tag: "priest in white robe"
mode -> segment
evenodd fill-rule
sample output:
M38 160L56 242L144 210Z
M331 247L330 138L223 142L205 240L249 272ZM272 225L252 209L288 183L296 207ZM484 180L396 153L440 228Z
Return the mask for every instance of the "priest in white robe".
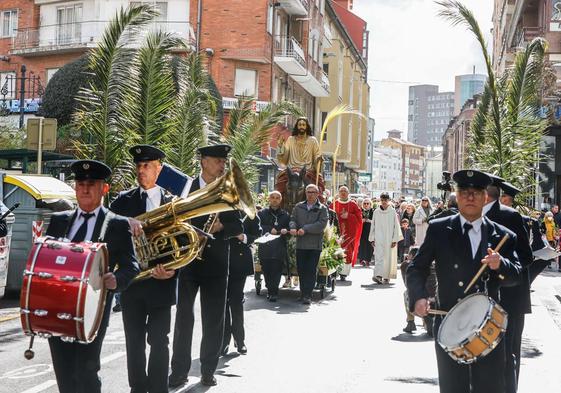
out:
M381 202L377 209L374 211L368 240L372 242L374 249L374 259L375 263L373 277L373 281L380 284L388 284L390 279L395 279L397 276L397 242L403 239L398 217L394 208L390 203L390 199L388 193L382 193L380 197Z

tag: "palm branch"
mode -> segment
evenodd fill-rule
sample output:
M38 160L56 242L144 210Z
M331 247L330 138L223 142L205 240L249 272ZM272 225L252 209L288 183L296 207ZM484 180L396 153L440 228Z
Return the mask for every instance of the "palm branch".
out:
M109 23L98 45L90 54L88 70L93 76L88 86L80 92L77 98L80 104L75 114L74 122L75 128L81 131L83 137L75 143L77 157L97 159L103 161L113 169L112 183L120 190L130 183L130 167L125 163L126 151L123 147L129 145L134 136L133 129L134 107L132 98L138 90L136 68L131 66L137 53L131 47L140 29L155 17L156 13L149 5L120 9Z

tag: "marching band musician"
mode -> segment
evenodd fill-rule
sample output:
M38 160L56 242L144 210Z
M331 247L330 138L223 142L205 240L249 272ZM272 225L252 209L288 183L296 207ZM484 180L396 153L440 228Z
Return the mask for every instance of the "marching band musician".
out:
M169 335L171 320L171 308L176 302L176 271L166 270L158 264L151 272L151 278L133 284L121 294L121 302L126 342L128 378L132 393L159 393L168 391ZM128 217L134 237L143 234L141 223L133 218L171 201L172 197L156 184L165 155L163 151L151 145L136 145L129 150L136 166L137 187L120 193L110 206L112 211L123 216ZM147 368L145 350L147 341L150 346L150 351Z
M491 220L509 229L515 233L518 239L515 250L522 267L520 279L518 285L501 289L501 305L507 312L509 317L505 340L506 362L506 393L513 393L517 392L517 385L519 369L521 344L521 338L524 326L525 314L531 313L529 268L534 260L528 237L528 233L521 215L514 209L499 203L500 191L500 186L505 180L496 176L491 176L493 183L487 187L487 200L482 212Z
M192 225L208 231L215 239L208 238L201 257L194 260L180 271L178 287L178 300L173 342L172 372L169 378L169 387L178 387L188 382L188 373L191 367L191 351L194 321L194 302L200 287L201 293L200 301L201 305L202 335L200 359L201 365L201 383L206 386L215 386L217 382L214 376L222 347L229 263L229 239L237 236L243 232L243 226L238 212L234 211L220 212L213 223L208 216L197 217L191 220ZM190 192L203 188L224 174L228 154L231 149L229 145L220 144L199 148L201 171L200 175L193 180ZM204 228L209 222L213 225L209 228Z
M52 214L46 236L69 239L73 242L89 241L98 242L106 218L107 220L105 236L109 260L109 272L103 276L104 285L109 289L101 322L96 338L89 344L66 342L58 337L49 338L49 343L53 365L60 393L101 393L101 381L98 375L100 368L100 355L102 344L108 325L113 292L125 290L131 281L139 272L127 219L117 216L109 217L107 209L102 206L102 199L109 189L106 179L111 175L111 169L99 161L89 160L80 160L73 163L70 168L76 180L75 191L78 204L78 209Z
M228 280L226 310L225 313L225 328L221 354L225 355L228 354L230 341L233 336L234 344L239 354L247 354L247 348L245 344L244 313L243 305L244 303L244 289L247 276L254 274L252 249L250 247L253 242L263 233L258 215L253 220L246 216L243 222L243 232L236 237L230 239L230 263Z
M479 270L481 264L486 264L491 270L477 280L475 285L468 294L483 291L487 285L488 295L498 302L499 287L516 285L522 268L514 251L516 243L516 235L506 228L491 221L482 215L487 193L486 188L493 181L487 174L474 170L462 170L455 173L453 177L458 189L457 196L459 214L430 221L426 237L417 255L407 270L407 278L409 297L409 309L421 317L428 316L430 308L425 284L430 272L431 265L434 260L438 284L437 293L437 302L439 310L448 311L465 297L464 289ZM440 388L440 393L497 392L505 392L505 344L503 340L488 354L469 366L460 364L451 358L436 340L435 344ZM506 233L509 237L500 252L493 251ZM441 316L436 316L434 323L435 338L442 321ZM484 282L486 276L489 281Z

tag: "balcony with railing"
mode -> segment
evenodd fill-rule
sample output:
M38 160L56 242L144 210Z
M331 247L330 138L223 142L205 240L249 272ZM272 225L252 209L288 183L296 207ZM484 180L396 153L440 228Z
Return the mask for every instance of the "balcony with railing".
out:
M280 8L284 9L287 14L297 16L304 16L308 15L309 5L309 0L280 0L276 3L278 3Z
M327 75L321 68L317 67L313 67L313 71L308 71L303 75L291 75L292 78L297 82L311 95L315 97L325 97L329 96L330 92L330 86L329 79Z
M519 26L516 30L513 41L513 48L522 48L527 46L534 38L539 37L544 35L544 29L540 27L525 27Z
M81 22L63 24L45 25L38 28L30 28L18 29L12 40L11 54L30 57L56 53L60 53L82 51L89 48L95 47L101 38L108 23L107 21L85 21ZM146 26L145 30L140 32L140 39L144 35L153 30L160 30L172 33L186 40L186 43L190 46L194 44L194 33L192 28L188 22L161 22L157 21Z
M298 41L294 37L282 36L276 36L274 39L275 50L274 51L274 62L285 72L289 74L306 74L306 63L304 50Z

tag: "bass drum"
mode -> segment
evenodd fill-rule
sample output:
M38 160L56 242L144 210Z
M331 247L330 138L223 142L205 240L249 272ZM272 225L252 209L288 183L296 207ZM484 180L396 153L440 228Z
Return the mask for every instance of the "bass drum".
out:
M105 244L88 242L74 243L58 241L48 237L38 238L31 251L26 265L20 297L21 319L23 330L28 335L45 337L60 336L66 341L76 341L82 343L89 343L95 339L104 311L107 291L103 282L103 276L108 270L108 256Z

